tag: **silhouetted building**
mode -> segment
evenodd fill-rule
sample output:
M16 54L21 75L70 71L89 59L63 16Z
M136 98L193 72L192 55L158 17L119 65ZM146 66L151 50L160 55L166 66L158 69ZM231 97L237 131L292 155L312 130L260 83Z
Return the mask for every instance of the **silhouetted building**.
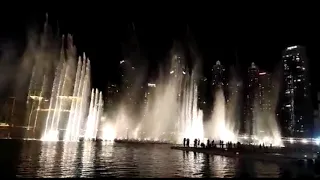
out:
M224 66L222 65L220 61L216 61L216 64L212 66L211 72L212 74L211 85L210 89L212 93L212 97L213 108L211 109L211 113L213 113L212 111L214 107L215 99L216 94L217 90L222 90L226 99L226 74Z
M186 63L186 59L183 50L182 45L177 42L175 42L171 51L172 55L170 70L169 75L170 73L170 80L177 81L174 83L178 83L178 88L181 90L177 92L177 100L180 101L181 101L183 96L184 90L184 86L187 75L189 75L188 71L187 73Z
M272 81L271 74L266 72L260 72L259 75L259 95L259 99L260 111L267 112L267 111L271 111L272 106L271 102L272 96L271 92L272 88Z
M314 111L314 136L312 137L319 137L320 135L320 92L318 92L317 95L317 106Z
M254 123L255 106L259 99L259 70L257 66L252 62L251 66L248 69L248 80L246 90L246 95L244 111L244 120L243 124L245 133L252 135L253 133L253 125L255 122Z
M305 48L300 46L292 46L287 48L283 53L282 59L283 63L283 81L284 95L282 107L282 120L283 120L282 124L285 136L293 136L298 137L311 135L312 119L312 105L310 97L310 86L308 74L308 62L305 51Z
M171 67L170 71L170 75L176 77L180 77L186 74L185 61L183 57L184 56L182 56L178 54L176 55L174 55L173 58Z
M147 114L145 114L148 109L147 110L148 106L148 103L153 102L154 99L152 98L155 98L156 84L151 82L147 83L147 88L143 98L143 102L145 110L143 115L145 116Z
M120 61L121 81L121 86L120 90L121 90L123 96L122 100L124 100L128 105L132 107L134 106L138 108L139 101L139 97L144 96L141 90L141 86L143 86L144 78L140 77L141 73L145 64L144 59L141 52L140 46L134 24L133 23L129 25L129 30L128 34L129 40L122 44L122 48L123 60Z
M226 83L226 78L225 69L223 65L222 66L220 61L217 61L215 65L213 66L212 71L212 88L213 90L217 88L222 88L224 90Z
M109 109L115 106L118 101L119 103L119 96L118 96L120 91L118 86L115 84L110 84L112 83L108 84L105 95L105 99L104 101L106 109Z
M207 87L207 82L208 82L206 77L202 77L202 79L201 77L199 81L198 92L198 107L203 110L204 109L207 107L207 95L206 97L207 91L206 93Z

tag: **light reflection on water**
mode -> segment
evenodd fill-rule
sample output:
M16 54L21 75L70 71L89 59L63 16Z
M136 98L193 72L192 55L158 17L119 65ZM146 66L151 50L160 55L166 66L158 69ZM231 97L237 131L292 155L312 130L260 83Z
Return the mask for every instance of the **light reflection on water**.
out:
M221 177L219 178L240 176L244 172L252 177L279 177L280 170L278 165L258 162L251 162L238 159L219 156L214 156L197 153L173 150L167 145L145 145L107 144L104 142L87 142L73 143L29 141L23 143L17 175L19 177Z

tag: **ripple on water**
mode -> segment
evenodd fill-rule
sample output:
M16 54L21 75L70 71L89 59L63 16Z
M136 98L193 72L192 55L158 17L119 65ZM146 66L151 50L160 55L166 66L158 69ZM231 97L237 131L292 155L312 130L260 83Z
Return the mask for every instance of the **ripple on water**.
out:
M190 152L188 153L170 149L169 145L134 145L134 146L123 144L104 145L97 142L83 143L85 142L75 143L62 143L64 142L48 143L31 142L23 144L19 162L17 165L17 177L111 177L203 177L210 177L229 178L239 176L244 173L254 177L279 177L280 171L279 165L259 162L251 162L239 159L231 158L220 156L214 156ZM14 148L15 144L12 142L7 148Z

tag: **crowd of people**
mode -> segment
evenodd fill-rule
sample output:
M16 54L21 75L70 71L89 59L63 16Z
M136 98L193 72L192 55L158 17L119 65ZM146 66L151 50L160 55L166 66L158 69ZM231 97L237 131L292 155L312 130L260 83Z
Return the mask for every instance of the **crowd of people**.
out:
M201 140L196 138L194 141L193 147L210 148L216 148L218 144L220 148L235 148L240 146L241 144L239 141L238 143L226 142L226 143L222 140L219 141L219 143L215 143L215 141L214 140L210 141L209 138L206 143L199 141ZM186 147L190 147L190 139L188 138L184 138L183 141L183 146Z
M210 141L208 138L206 143L202 142L201 142L199 138L197 139L198 138L194 139L193 147L198 148L198 147L205 148L225 148L230 149L242 147L243 144L239 143L241 142L233 143L231 141L225 142L222 140L218 141L216 144L214 140ZM249 146L253 148L255 147L261 149L267 149L271 148L272 150L272 144L269 145L271 146L265 146L265 144L259 144L258 146L254 145L243 145L245 146ZM183 146L186 147L191 147L190 143L190 139L188 138L184 138L183 141Z

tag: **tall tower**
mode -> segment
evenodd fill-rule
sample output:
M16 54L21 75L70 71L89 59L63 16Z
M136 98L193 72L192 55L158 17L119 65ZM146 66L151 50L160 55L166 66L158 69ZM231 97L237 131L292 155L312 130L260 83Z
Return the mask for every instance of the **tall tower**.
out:
M248 69L248 81L246 89L247 95L246 93L245 105L245 109L244 111L245 115L244 122L243 124L245 133L251 135L253 134L253 124L255 123L254 120L254 111L256 110L255 107L254 108L256 102L259 98L259 70L257 66L256 66L254 62L253 61L251 65Z
M312 126L310 126L312 117L312 105L310 97L310 84L308 74L308 62L305 51L305 48L301 46L292 46L285 49L282 56L283 68L283 77L284 99L282 106L282 114L284 135L289 136L301 137L307 135L311 135Z
M271 92L272 88L272 81L271 74L269 73L260 71L259 74L259 106L261 112L270 112L272 107L271 100L272 96Z
M213 89L215 89L219 87L224 89L224 88L226 84L226 82L225 69L223 65L222 66L220 61L217 61L215 65L213 66L212 71L212 85Z

